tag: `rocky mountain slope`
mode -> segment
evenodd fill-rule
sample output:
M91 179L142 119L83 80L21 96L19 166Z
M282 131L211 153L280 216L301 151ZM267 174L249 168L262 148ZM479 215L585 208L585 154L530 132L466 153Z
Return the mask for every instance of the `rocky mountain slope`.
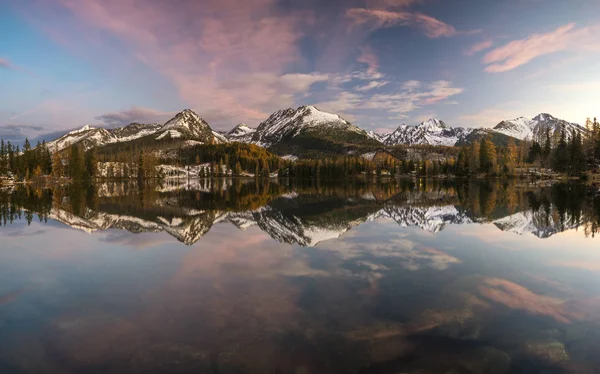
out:
M535 140L540 141L544 139L548 130L552 139L564 130L568 138L579 132L586 132L585 128L578 124L568 122L557 118L547 113L543 113L533 118L520 117L512 120L504 120L494 127L495 131L520 140Z
M252 128L243 123L240 123L231 130L223 135L230 141L235 141L245 143L252 143L252 138L257 129Z
M432 118L416 126L411 126L404 124L400 125L396 130L391 133L385 134L379 134L371 135L376 139L380 139L384 144L389 146L400 145L425 145L448 146L453 146L466 137L473 130L469 128L464 128L460 127L454 128L448 126L442 121L438 119Z
M212 130L206 121L200 117L193 111L189 109L185 109L174 117L165 123L158 131L151 135L155 140L168 139L175 139L192 140L204 143L216 143L227 142L227 139L222 135Z
M258 126L251 139L251 143L267 148L274 148L284 153L286 145L292 149L305 149L313 147L317 147L322 150L332 143L339 145L346 145L350 144L357 145L365 144L375 146L382 144L377 141L373 140L365 130L353 125L338 115L322 111L313 106L302 106L296 109L291 108L275 112L265 121Z

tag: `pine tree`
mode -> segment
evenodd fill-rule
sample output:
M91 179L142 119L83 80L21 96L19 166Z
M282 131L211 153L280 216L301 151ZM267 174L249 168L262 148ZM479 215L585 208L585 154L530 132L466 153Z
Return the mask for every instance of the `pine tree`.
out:
M79 147L77 144L71 146L71 154L69 162L69 167L70 177L75 180L79 180L84 179L84 172L85 168L84 161L82 158Z
M468 162L469 168L469 173L471 174L475 174L479 172L480 170L480 143L476 141L473 141L469 149L469 158Z
M480 168L482 172L489 174L496 174L497 157L497 153L496 148L492 141L490 137L486 137L481 140L480 153Z
M569 145L570 163L569 173L572 175L581 175L585 169L586 163L585 154L582 140L582 136L580 132L577 132L572 138Z
M516 169L518 162L518 156L519 150L512 139L510 139L506 150L504 164L504 169L505 174L510 175L516 175Z
M62 161L60 154L57 149L56 149L54 153L52 155L52 161L51 159L52 167L51 165L52 170L52 174L54 178L60 178L64 176L64 172L63 168Z
M545 139L544 146L542 150L542 161L545 167L547 167L551 155L552 149L552 144L550 134L550 130L548 127L545 132Z
M565 172L569 166L569 162L570 158L568 145L566 141L566 135L564 129L561 132L559 141L555 150L553 154L553 168L560 172Z
M143 150L141 151L139 155L137 169L137 178L139 182L141 182L145 179L146 175L145 159Z

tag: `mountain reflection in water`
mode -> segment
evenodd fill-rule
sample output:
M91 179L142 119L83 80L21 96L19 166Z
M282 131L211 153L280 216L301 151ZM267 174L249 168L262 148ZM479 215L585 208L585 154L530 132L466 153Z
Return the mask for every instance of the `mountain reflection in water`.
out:
M230 222L242 231L255 225L275 239L283 243L311 246L325 240L336 238L351 228L364 223L385 218L393 219L401 227L415 226L432 233L439 232L449 225L481 223L492 223L501 230L523 235L532 234L540 238L546 238L566 230L582 227L585 235L593 236L598 230L600 199L595 190L579 184L555 184L543 188L529 186L513 181L505 183L484 182L428 181L376 184L288 184L235 180L200 180L193 183L173 181L169 184L147 185L140 190L136 184L121 182L104 183L82 187L70 186L52 189L23 188L1 193L1 208L2 220L5 225L23 213L29 223L35 216L44 221L51 219L90 233L114 228L136 233L164 231L189 246L200 240L216 223Z
M600 218L600 197L597 188L579 184L529 185L519 181L403 181L373 184L284 181L207 180L146 185L118 182L83 186L67 185L50 189L25 187L0 191L0 373L595 373L600 366L600 257L596 235Z

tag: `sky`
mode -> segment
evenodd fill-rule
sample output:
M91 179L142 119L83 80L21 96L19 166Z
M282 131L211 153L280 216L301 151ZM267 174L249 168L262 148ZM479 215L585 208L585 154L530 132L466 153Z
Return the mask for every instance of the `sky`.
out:
M0 138L21 142L24 137L50 140L67 131L89 124L111 128L135 122L164 122L186 107L193 109L216 130L227 130L242 122L254 127L276 110L307 105L338 114L366 130L388 132L403 123L413 125L432 117L443 119L449 126L490 127L505 119L548 113L571 122L583 123L587 117L600 116L600 23L596 22L600 9L599 0L243 0L0 0Z

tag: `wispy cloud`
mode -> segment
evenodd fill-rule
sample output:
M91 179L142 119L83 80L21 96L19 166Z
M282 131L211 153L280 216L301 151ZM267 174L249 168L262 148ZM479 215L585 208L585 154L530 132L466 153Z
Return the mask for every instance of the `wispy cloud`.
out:
M594 26L577 28L575 23L570 23L555 30L547 33L534 34L524 39L515 40L501 47L495 49L487 53L483 59L483 63L487 65L485 71L492 73L506 72L526 64L539 57L546 55L564 51L600 50L600 40L597 35L600 31L600 27Z
M414 80L405 82L394 88L393 92L389 93L365 94L366 90L355 92L342 91L335 99L323 102L318 104L321 109L342 112L350 112L360 110L376 110L385 112L388 117L400 118L405 118L406 114L427 106L435 104L462 93L464 89L460 87L456 87L452 82L443 80L436 81L429 83L425 83Z
M11 63L8 59L0 57L0 67L8 69L15 70L17 69L17 67Z
M368 84L354 88L355 91L364 92L368 91L385 86L389 82L383 81L372 81L368 83Z
M489 40L478 43L477 43L470 47L465 53L466 55L471 56L477 53L488 49L492 47L493 46L493 42L492 40Z
M301 58L298 43L306 34L314 20L311 11L292 11L283 13L277 8L275 0L210 0L199 2L185 2L185 6L178 6L158 0L150 0L140 4L131 1L111 0L102 1L92 0L73 1L58 0L75 18L69 30L78 30L78 38L98 39L109 35L131 50L136 59L146 64L166 78L176 89L180 97L191 107L216 114L218 118L234 114L250 119L263 118L271 111L285 105L291 96L306 94L307 85L290 82L291 75L286 75L288 66ZM244 82L245 86L234 88L229 84L234 81ZM281 94L273 88L279 85L286 87L287 91ZM297 79L305 83L306 77L298 75ZM261 78L252 82L250 77Z
M351 8L345 13L352 21L352 27L365 26L374 29L391 27L396 26L408 26L420 29L427 37L432 38L448 37L456 35L458 32L454 27L428 15L403 11L397 11L382 9Z
M357 61L365 64L369 67L367 71L369 74L373 74L377 73L379 67L379 63L378 58L370 46L364 46L360 48L361 53L357 59Z

